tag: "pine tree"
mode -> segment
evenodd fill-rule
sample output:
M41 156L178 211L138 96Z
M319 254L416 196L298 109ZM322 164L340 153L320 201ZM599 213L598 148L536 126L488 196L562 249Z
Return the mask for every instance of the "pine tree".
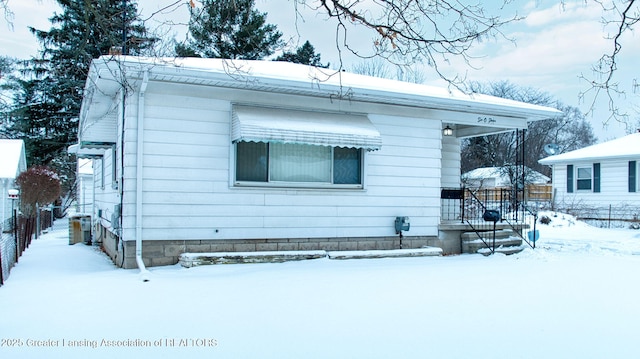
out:
M52 26L49 31L30 29L42 46L41 57L28 61L22 69L23 78L14 80L13 106L8 116L7 131L11 137L25 139L27 154L27 160L30 165L49 165L62 168L55 168L67 181L62 185L65 191L69 190L75 177L72 173L61 173L70 167L67 162L74 161L66 155L66 148L77 141L78 119L82 102L84 86L91 62L95 58L108 54L117 47L130 54L138 54L151 46L154 40L146 38L146 30L137 17L137 6L135 2L119 0L98 0L94 1L74 0L58 0L62 13L56 13L50 19Z
M303 45L298 48L295 53L289 52L285 52L280 56L275 59L275 61L283 61L296 63L309 65L318 67L327 68L329 67L329 63L323 65L321 61L321 55L315 53L315 49L308 40Z
M273 24L266 24L266 13L261 13L254 9L254 0L202 0L202 8L192 9L189 26L189 32L190 40L185 44L176 44L176 55L184 57L193 57L239 59L253 60L266 58L274 53L276 47L281 46L281 34Z

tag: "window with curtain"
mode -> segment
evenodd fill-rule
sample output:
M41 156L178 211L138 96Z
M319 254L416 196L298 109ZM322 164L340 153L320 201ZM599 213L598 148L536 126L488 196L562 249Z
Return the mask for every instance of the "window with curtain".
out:
M235 144L236 152L236 174L235 179L237 185L260 185L271 184L275 186L293 186L317 187L328 186L350 188L362 188L362 150L357 148L334 147L302 144L251 142L240 141Z

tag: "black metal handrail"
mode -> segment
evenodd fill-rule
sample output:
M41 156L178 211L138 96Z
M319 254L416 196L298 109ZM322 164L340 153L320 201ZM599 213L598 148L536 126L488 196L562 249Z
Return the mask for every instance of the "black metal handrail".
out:
M526 242L531 248L535 248L535 244L538 234L536 230L537 213L529 208L524 200L519 199L517 195L522 193L510 188L483 189L463 188L442 188L441 193L442 221L457 221L468 224L492 253L495 251L495 244L491 247L479 233L495 230L495 223L499 222L508 224L516 234ZM484 220L483 215L488 211L498 211L499 219L495 222ZM533 232L528 232L527 236L523 235L523 225L531 225L527 220L533 217Z

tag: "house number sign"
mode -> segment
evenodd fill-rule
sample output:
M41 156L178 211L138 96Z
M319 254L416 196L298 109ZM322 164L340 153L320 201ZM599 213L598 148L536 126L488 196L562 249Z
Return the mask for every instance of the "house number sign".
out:
M493 117L483 116L478 116L477 121L479 123L492 124L498 122Z

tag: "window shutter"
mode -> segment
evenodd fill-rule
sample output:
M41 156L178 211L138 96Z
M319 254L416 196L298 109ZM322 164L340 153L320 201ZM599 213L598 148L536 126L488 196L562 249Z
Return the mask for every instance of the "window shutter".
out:
M573 165L567 165L567 193L573 193L573 180L574 170Z
M636 192L637 190L636 186L637 180L637 162L635 161L629 161L628 166L628 191L631 192Z
M600 186L601 178L600 163L594 163L593 166L593 170L594 192L597 193L601 192Z

